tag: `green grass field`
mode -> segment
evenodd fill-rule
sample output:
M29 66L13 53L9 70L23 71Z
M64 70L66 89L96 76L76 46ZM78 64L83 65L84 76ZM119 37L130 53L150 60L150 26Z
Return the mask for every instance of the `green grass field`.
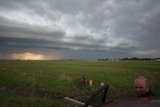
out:
M3 107L58 107L65 106L65 103L63 99L66 96L68 96L81 101L85 101L100 85L100 84L93 85L92 87L88 86L84 86L75 82L74 80L80 77L86 76L98 81L106 83L110 85L109 90L107 94L107 99L115 100L116 99L122 99L136 97L136 93L135 93L133 85L133 81L136 76L143 75L149 78L153 92L158 96L160 96L160 61L83 61L85 60L79 61L21 61L9 61L1 60L0 63L0 106Z

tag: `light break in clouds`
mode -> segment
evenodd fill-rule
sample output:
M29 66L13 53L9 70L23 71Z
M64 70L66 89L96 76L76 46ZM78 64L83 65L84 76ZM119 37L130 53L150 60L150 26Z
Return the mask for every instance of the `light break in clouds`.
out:
M15 57L22 59L29 55L31 59L37 58L40 59L61 59L70 58L83 59L106 58L112 58L135 57L160 57L160 0L33 0L0 0L0 59L15 59Z

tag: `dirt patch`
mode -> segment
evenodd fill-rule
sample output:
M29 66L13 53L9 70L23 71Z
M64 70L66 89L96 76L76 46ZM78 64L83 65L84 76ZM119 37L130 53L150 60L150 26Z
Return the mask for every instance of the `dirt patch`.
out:
M99 87L101 82L85 76L82 77L78 77L77 79L73 80L73 84L78 87L93 87L94 86L95 87Z

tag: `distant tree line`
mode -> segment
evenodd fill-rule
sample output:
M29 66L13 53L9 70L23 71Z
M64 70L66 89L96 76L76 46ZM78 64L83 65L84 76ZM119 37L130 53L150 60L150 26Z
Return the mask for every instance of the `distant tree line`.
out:
M134 61L139 60L147 60L145 61L155 60L160 61L160 58L146 58L134 57L130 58L126 57L127 58L122 58L114 59L106 58L100 59L96 59L99 61L103 61L114 60L118 60L116 61L121 60L136 60Z
M123 58L120 60L147 60L145 61L150 60L160 60L160 58L143 58L137 57L134 57L130 58Z

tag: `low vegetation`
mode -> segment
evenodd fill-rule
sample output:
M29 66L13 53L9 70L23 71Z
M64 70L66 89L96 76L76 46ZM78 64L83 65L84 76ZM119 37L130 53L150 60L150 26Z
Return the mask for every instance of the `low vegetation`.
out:
M143 75L149 78L153 92L158 96L160 96L160 66L160 61L147 61L143 60L133 61L83 61L85 60L77 61L75 60L67 61L14 61L1 60L0 63L0 106L3 107L44 107L44 106L49 107L58 107L65 106L65 103L63 99L66 96L79 100L84 102L99 86L100 88L100 83L103 82L109 84L110 86L109 90L107 94L107 99L113 100L131 98L136 97L136 94L134 90L133 83L134 78L139 75ZM92 84L94 86L84 85L81 81L77 79L82 77L88 77L97 82Z

